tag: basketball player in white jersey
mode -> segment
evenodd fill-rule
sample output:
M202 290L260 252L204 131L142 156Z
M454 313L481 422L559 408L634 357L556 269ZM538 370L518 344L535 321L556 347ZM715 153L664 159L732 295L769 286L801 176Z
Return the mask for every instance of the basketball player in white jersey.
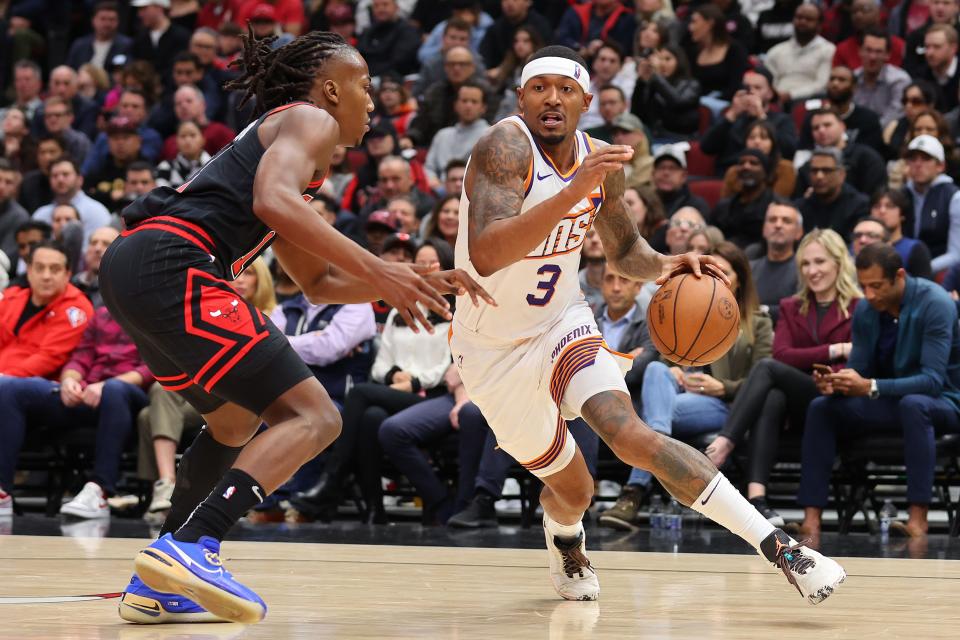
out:
M651 429L635 414L623 377L629 358L609 350L578 287L577 268L585 233L593 226L601 237L609 268L628 278L663 281L677 269L718 272L711 258L688 255L668 257L655 252L640 235L623 200L624 176L621 165L633 155L630 147L604 146L576 129L592 98L585 62L567 47L549 46L535 53L523 68L519 90L519 113L496 124L477 142L466 169L455 264L468 272L497 300L497 306L458 304L450 336L453 356L471 400L480 407L502 447L545 483L541 495L552 582L560 595L569 600L596 600L600 582L586 555L582 515L589 506L595 487L581 454L566 428L565 421L581 415L624 463L651 471L676 499L744 538L766 559L779 568L809 602L815 604L829 596L846 575L836 562L797 542L765 520L700 452Z

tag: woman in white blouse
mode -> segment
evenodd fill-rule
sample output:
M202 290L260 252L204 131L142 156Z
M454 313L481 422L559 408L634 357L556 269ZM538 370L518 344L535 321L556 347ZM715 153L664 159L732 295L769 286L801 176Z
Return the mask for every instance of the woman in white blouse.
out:
M445 394L444 375L452 360L447 339L449 322L431 314L434 333L414 333L393 309L387 317L377 355L371 373L371 382L357 385L348 392L344 404L342 434L335 443L320 480L312 489L297 494L290 502L302 515L327 520L332 518L341 499L346 478L353 469L366 505L364 521L385 524L386 518L383 508L380 470L382 455L378 439L379 427L386 418L426 399ZM441 270L453 269L453 250L446 241L436 238L427 238L418 248L414 261L425 266L437 265Z

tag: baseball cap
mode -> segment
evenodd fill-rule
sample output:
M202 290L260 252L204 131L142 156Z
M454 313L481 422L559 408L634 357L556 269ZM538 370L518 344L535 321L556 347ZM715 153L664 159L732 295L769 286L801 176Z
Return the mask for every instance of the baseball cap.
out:
M169 9L170 7L170 0L132 0L130 4L131 7L138 8L154 5Z
M382 254L398 248L408 252L412 258L416 252L416 243L410 234L402 232L398 232L393 234L386 239L383 245Z
M910 141L907 150L907 155L914 151L918 151L927 155L935 159L941 163L945 161L945 153L942 143L932 135L925 134L916 137Z
M366 225L367 229L379 225L385 227L394 232L397 230L397 222L394 216L389 212L385 210L375 210L369 216Z
M262 3L256 6L252 11L249 17L249 21L260 22L277 22L276 8L271 5Z
M686 154L686 150L689 149L689 145L685 143L678 143L674 144L666 144L661 146L657 151L654 157L654 167L663 159L670 159L680 165L682 169L687 169Z
M106 131L108 135L117 134L124 134L137 133L138 129L134 122L125 116L116 115L109 119Z
M612 128L619 129L630 132L643 131L643 125L640 119L632 113L628 112L624 112L616 116L611 123Z

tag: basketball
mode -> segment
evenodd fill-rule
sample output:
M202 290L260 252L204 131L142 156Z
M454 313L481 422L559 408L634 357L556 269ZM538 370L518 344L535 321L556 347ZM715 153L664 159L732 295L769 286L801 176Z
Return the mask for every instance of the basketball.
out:
M658 351L668 360L682 366L704 366L717 360L727 352L738 338L740 319L739 308L735 297L726 285L716 277L705 274L699 279L687 272L673 277L657 290L648 306L647 319L650 336Z

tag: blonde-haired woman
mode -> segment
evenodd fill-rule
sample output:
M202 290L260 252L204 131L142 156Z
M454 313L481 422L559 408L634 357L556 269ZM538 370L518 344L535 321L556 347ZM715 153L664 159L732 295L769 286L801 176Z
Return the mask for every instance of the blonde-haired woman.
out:
M277 305L273 279L266 263L262 257L258 257L254 262L237 277L233 284L234 288L244 299L252 304L265 315L269 315Z
M748 499L776 526L783 526L783 519L766 503L766 488L771 470L776 461L780 432L786 421L795 433L803 428L807 407L819 394L811 376L815 365L828 365L835 371L840 369L850 354L852 313L862 294L857 284L854 267L845 243L838 233L829 229L815 229L802 239L796 254L800 286L798 293L780 301L780 311L773 344L773 357L762 360L752 371L733 404L722 432L705 452L718 467L722 466L735 447L743 442L749 430Z

